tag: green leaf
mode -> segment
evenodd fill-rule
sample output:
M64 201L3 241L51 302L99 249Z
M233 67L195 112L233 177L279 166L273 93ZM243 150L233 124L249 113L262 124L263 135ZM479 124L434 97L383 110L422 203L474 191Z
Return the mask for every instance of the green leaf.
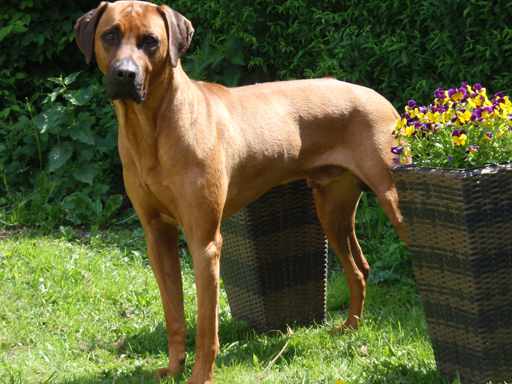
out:
M109 138L102 138L98 136L95 136L95 141L96 145L101 146L107 147L109 148L113 148L117 146L117 141Z
M66 162L72 155L73 151L70 145L66 143L61 143L63 144L58 144L53 147L48 156L49 162L49 168L50 172L52 172L63 166Z
M72 74L68 76L64 79L64 83L65 85L69 85L75 81L78 76L81 72L81 71L73 73Z
M59 105L54 105L54 106L34 117L33 120L40 132L41 133L45 133L47 130L55 125L60 125L69 117L64 114L64 107Z
M73 177L79 181L89 184L92 184L93 182L94 177L99 174L99 170L97 165L95 164L88 163L83 166L79 169L73 171L72 173Z
M23 3L22 3L20 8L23 10L24 9L28 6L29 7L33 7L33 0L24 0Z
M81 148L79 152L80 160L81 162L85 161L89 161L93 158L96 148L92 147L87 148L87 146L83 146L83 148Z
M22 18L21 17L22 22L26 25L30 24L31 20L31 18L30 14L24 14Z
M12 32L16 34L20 34L24 33L29 30L29 28L23 25L22 21L18 21L14 26L13 25Z
M402 60L405 65L407 65L409 61L408 60L407 54L405 50L402 53L401 58L402 56Z
M52 93L48 95L48 97L49 101L54 102L58 96L64 92L65 90L65 88L61 87L57 87L59 88L55 88Z
M8 116L11 110L11 108L6 108L1 111L0 112L0 118L2 118L6 119Z
M42 45L43 45L43 44L45 40L44 36L42 35L37 35L36 40L38 44L38 47Z
M0 42L12 31L13 27L13 25L9 25L5 27L1 29L0 30Z
M87 119L85 118L81 118L76 125L71 128L69 132L72 139L77 140L83 143L93 145L95 144L94 136L90 128L93 122L92 118ZM79 115L89 115L84 113L83 113Z
M43 172L41 172L39 179L37 183L37 185L39 189L45 189L48 183L48 179L46 174L43 170Z
M102 216L102 221L106 220L116 212L122 204L123 200L123 199L122 195L117 194L119 195L114 195L109 198L106 203L105 206Z
M66 218L70 221L77 225L85 221L94 220L96 215L96 204L88 197L84 193L80 192L76 192L64 198L61 204L62 208L66 214Z
M96 91L96 89L92 87L87 87L89 88L82 88L74 92L70 92L63 95L66 99L72 103L72 104L81 106L87 103L94 95Z

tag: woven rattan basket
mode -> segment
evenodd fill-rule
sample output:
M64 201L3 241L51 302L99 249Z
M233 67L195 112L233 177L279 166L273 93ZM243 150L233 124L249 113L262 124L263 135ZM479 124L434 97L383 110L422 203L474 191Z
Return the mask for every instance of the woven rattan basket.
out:
M393 173L397 188L417 280L425 312L438 369L452 381L459 371L462 383L512 382L512 166L508 164L460 170L439 169L404 165L393 167Z
M323 322L326 315L326 289L327 241L317 217L311 191L303 180L275 187L231 218L222 223L223 246L221 260L221 273L233 318L244 321L257 332L267 332L273 330L285 330L288 325L309 325Z

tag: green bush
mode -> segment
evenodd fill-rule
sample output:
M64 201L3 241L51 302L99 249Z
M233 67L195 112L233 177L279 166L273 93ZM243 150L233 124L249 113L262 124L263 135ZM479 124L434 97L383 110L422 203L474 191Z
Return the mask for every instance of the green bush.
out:
M348 0L207 0L203 1L175 0L171 6L191 20L196 31L192 44L183 59L183 66L192 78L218 82L230 86L269 81L329 76L374 88L400 108L411 98L424 105L437 87L449 88L464 81L484 84L491 94L494 90L511 91L512 31L506 24L512 16L512 8L504 1L427 0L423 1L399 0L366 1ZM102 76L95 63L88 66L75 43L72 27L77 19L98 4L97 0L64 1L60 0L7 0L0 3L0 178L0 220L22 224L38 223L50 216L52 225L69 222L70 217L62 207L63 199L76 192L83 193L91 202L105 206L113 194L123 193L119 156L114 145L117 127L112 106L104 95ZM84 216L80 222L105 222L104 218ZM69 76L82 70L78 77Z
M173 7L191 20L197 32L192 50L186 57L185 66L194 76L210 80L219 80L230 86L236 83L245 84L256 81L293 79L328 76L371 87L384 95L396 105L401 106L411 98L424 103L430 100L434 90L440 86L448 88L466 81L472 83L480 82L491 90L511 90L512 32L508 22L512 16L512 8L504 1L429 0L423 1L397 0L323 0L290 0L286 1L258 0L248 3L244 0L192 2L188 0L173 1Z
M122 198L118 193L113 201L112 191L123 192L120 160L117 151L117 124L114 110L104 95L105 87L97 82L97 78L91 78L89 87L71 89L79 74L78 72L66 77L48 78L53 85L52 90L40 104L38 114L35 107L26 99L26 108L30 114L20 114L16 123L0 126L0 131L5 137L4 144L0 145L0 164L6 196L26 214L7 220L14 224L41 224L53 226L60 223L64 218L76 224L84 222L94 224L104 224L108 218L105 213L110 216L121 206ZM95 206L90 212L80 215L82 211L88 210L91 206ZM79 210L70 214L70 206ZM83 197L79 200L71 200L76 195ZM103 201L106 205L105 210L101 207ZM0 204L8 202L3 198ZM69 201L80 202L73 204Z
M82 70L87 68L80 51L75 48L73 28L75 20L89 10L97 6L98 0L76 0L71 2L59 0L3 0L0 4L0 119L6 119L20 112L25 103L25 97L31 98L37 97L48 77L65 75Z
M99 71L87 66L82 53L78 50L74 41L73 25L77 18L97 5L98 1L79 1L71 2L43 0L5 1L0 6L0 146L0 174L2 181L0 188L0 220L7 224L22 225L41 225L51 227L67 220L77 224L77 216L70 216L65 197L80 192L97 206L107 206L97 214L89 213L83 221L93 224L106 222L105 213L110 212L114 201L114 211L119 208L120 196L112 200L112 193L123 193L121 168L117 148L117 124L113 107L106 97Z

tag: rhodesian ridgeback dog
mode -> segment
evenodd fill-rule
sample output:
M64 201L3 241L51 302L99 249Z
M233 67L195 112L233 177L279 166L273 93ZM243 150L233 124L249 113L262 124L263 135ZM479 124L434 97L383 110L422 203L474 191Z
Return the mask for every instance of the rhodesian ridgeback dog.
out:
M344 267L350 290L350 304L348 318L341 329L357 329L362 313L370 268L358 244L354 230L356 208L365 185L376 193L383 209L405 242L405 232L391 171L393 138L391 133L399 115L389 102L372 90L332 79L303 80L268 83L235 88L191 80L180 66L180 58L189 46L194 30L188 19L165 5L159 6L144 2L104 3L77 20L75 34L78 45L90 63L94 50L98 65L107 78L107 96L113 100L119 124L118 140L126 190L140 219L146 235L148 256L161 293L168 336L169 365L156 373L160 376L178 374L184 370L186 329L180 266L178 255L178 224L183 229L193 259L198 301L196 342L198 354L188 384L213 384L214 362L219 350L218 331L219 266L222 242L220 223L275 186L304 178L313 192L318 216L329 241Z

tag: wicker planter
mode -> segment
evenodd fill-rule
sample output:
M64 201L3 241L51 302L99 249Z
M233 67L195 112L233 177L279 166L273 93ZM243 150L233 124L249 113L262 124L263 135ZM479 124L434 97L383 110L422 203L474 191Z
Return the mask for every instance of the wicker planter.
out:
M227 294L233 318L245 321L258 332L267 332L273 330L285 330L288 325L308 325L324 321L326 313L326 288L327 242L316 214L312 194L304 180L285 185L277 186L235 215L222 223L221 230L224 239L221 261L221 274Z
M512 382L512 166L508 164L459 170L440 169L402 165L393 167L393 173L403 214L417 281L425 312L438 369L452 381L459 371L463 383Z

